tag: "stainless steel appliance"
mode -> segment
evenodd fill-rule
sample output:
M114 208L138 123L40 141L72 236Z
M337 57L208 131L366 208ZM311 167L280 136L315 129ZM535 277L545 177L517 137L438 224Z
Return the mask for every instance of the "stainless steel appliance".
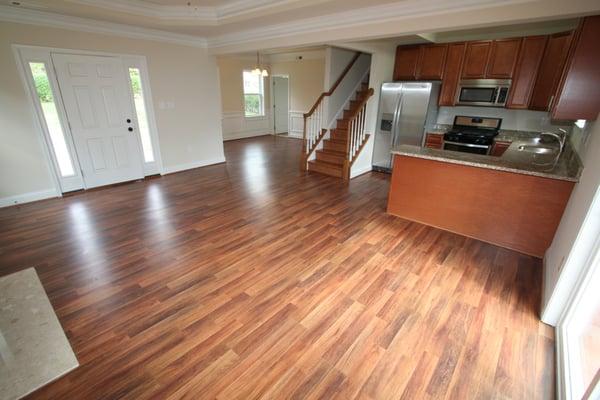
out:
M460 81L456 99L456 105L473 106L505 107L511 83L510 79L501 80L497 79L477 79L473 80L464 80Z
M455 116L453 126L451 130L444 134L444 150L448 150L472 153L481 154L489 154L495 138L498 134L502 122L501 118L462 116Z
M419 81L414 82L391 82L382 84L380 95L378 117L378 124L375 138L373 156L373 169L386 172L391 172L393 159L391 153L392 147L402 144L421 146L426 126L430 126L436 123L438 110L437 103L440 87L440 82Z

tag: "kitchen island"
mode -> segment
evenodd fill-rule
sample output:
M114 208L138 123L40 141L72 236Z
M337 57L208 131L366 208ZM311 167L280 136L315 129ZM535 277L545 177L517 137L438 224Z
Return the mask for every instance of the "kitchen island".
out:
M574 185L579 176L581 167L576 154L567 146L558 159L535 153L519 150L523 146L522 141L515 140L501 157L432 149L418 146L402 145L393 149L394 163L388 202L388 213L541 258L551 243Z

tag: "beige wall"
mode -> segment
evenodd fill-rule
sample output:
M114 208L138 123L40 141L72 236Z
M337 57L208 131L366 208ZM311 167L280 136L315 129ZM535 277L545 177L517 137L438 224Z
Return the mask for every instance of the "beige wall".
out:
M318 59L308 59L293 61L271 63L271 72L275 75L289 75L290 99L290 103L289 107L290 111L306 112L312 107L319 95L323 92L325 71L325 58Z
M24 88L18 73L11 45L17 44L140 55L146 56L159 136L162 161L166 170L174 170L217 161L223 158L223 151L220 118L220 91L216 59L203 49L158 42L21 24L0 22L0 199L53 189L49 166L44 158L42 144L34 124L34 117ZM162 110L157 107L161 101L172 101L176 108Z
M303 60L264 63L274 75L289 75L290 93L290 110L306 112L312 106L316 99L323 91L325 58ZM250 59L242 59L230 57L222 57L218 61L221 91L221 102L223 112L244 112L242 73L244 69L250 70L254 68L255 61ZM270 81L268 78L265 82L265 101L266 109L269 110L270 100Z

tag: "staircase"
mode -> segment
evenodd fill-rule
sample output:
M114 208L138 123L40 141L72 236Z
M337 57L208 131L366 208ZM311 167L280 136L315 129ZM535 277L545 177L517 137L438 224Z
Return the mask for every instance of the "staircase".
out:
M359 91L356 92L355 100L350 101L349 108L345 109L343 115L343 119L338 119L336 127L330 131L330 135L329 139L323 139L323 149L316 149L316 159L308 162L308 170L340 178L344 178L344 170L348 145L350 121L349 118L357 113L363 106L370 96L370 91L367 83L362 83ZM368 139L370 135L366 135L363 139L363 143L360 143L361 149Z
M361 55L357 53L328 92L322 93L308 113L304 114L304 122L303 145L300 163L302 171L309 171L328 175L346 180L350 179L350 173L352 165L370 137L365 131L366 112L367 102L374 92L366 82L359 83L356 92L352 96L352 88L357 86L352 83L352 79L356 79L358 71L365 71L368 80L368 70L364 70L366 59L363 57L344 84L347 88L337 92L337 100L342 96L352 99L344 110L341 119L337 119L335 128L328 129L327 112L324 108L324 99L333 94ZM360 72L360 76L364 77L364 73Z

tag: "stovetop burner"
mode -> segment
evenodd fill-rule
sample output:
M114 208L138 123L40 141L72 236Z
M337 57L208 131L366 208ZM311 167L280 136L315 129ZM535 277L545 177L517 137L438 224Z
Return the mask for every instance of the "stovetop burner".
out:
M494 137L498 135L502 119L500 118L477 117L463 116L455 116L453 128L444 135L444 140L448 142L452 142L472 144L483 145L490 145L494 142Z

